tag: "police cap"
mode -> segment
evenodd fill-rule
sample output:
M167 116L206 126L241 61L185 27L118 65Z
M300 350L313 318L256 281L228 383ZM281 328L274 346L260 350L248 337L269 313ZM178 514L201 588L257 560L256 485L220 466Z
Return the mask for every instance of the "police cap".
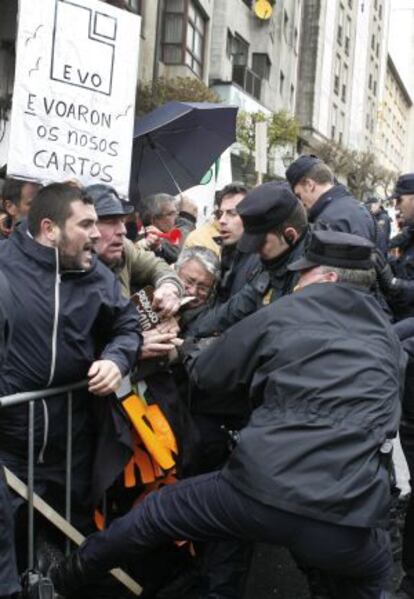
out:
M314 165L323 162L316 156L311 154L309 155L302 155L293 162L291 164L286 171L286 178L293 189L298 182L304 177Z
M414 173L409 173L400 176L397 181L395 187L393 194L391 195L389 199L398 198L402 195L414 195Z
M292 263L287 268L292 271L297 271L309 269L318 266L331 266L341 268L367 270L373 267L371 259L371 255L374 245L368 240L360 236L334 231L314 231L311 236L310 241L303 257Z
M124 216L130 214L134 211L134 207L121 199L116 191L113 187L102 184L96 184L86 187L85 191L89 197L93 200L96 212L99 218L103 218L113 216Z
M292 192L288 184L279 182L269 182L258 186L247 193L244 199L237 205L236 209L242 219L244 227L244 232L238 243L238 248L243 252L256 252L265 240L266 233L273 230L280 225L284 223L300 202Z

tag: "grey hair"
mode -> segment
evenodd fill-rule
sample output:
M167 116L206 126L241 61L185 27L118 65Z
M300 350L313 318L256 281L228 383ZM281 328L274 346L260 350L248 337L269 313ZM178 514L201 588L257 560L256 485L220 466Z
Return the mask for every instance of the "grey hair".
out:
M321 266L323 273L334 272L338 275L338 282L344 282L359 286L363 288L370 289L374 284L376 280L376 272L374 268L368 269L368 270L344 268L327 266Z
M216 282L220 276L220 262L216 254L211 250L202 246L191 246L183 249L180 254L175 264L175 268L177 271L186 263L192 260L195 260L199 262L205 270L213 276Z
M139 205L139 213L144 226L151 226L153 218L159 217L162 213L163 206L167 203L176 203L176 200L174 196L164 193L159 193L148 196L142 200Z

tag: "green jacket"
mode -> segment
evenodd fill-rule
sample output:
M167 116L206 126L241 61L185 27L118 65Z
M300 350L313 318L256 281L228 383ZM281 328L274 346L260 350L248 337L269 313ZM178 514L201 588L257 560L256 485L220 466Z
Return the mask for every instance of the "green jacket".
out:
M156 288L162 284L167 282L176 285L181 295L183 295L183 286L180 280L172 268L161 258L157 258L153 252L141 248L126 238L124 244L124 264L118 272L118 277L122 287L122 291L123 295L129 298L135 289L150 285Z

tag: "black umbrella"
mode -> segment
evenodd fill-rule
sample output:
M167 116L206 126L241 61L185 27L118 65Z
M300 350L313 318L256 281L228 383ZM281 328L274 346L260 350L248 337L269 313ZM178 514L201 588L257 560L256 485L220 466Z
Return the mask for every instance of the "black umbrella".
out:
M169 102L135 122L131 175L131 186L138 186L141 197L160 192L176 194L199 183L206 172L223 151L235 141L237 107L212 103L197 103Z

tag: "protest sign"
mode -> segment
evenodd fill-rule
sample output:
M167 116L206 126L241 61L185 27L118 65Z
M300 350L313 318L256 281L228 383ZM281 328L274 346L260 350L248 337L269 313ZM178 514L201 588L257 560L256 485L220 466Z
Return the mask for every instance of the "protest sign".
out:
M9 176L45 182L75 179L84 184L103 183L115 187L119 193L127 195L129 183L140 33L140 17L96 0L20 0L16 68L7 172Z

